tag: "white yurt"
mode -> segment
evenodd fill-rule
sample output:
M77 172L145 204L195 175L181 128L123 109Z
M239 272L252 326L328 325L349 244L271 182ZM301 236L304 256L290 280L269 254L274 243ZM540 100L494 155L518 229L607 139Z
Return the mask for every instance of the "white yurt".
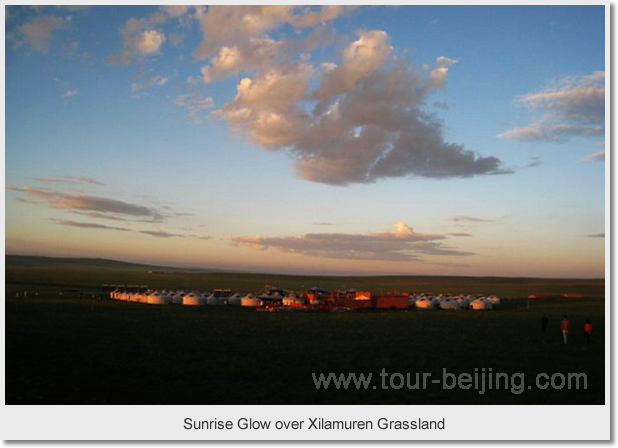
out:
M262 302L259 298L256 298L253 294L249 294L246 296L242 297L241 302L241 306L250 307L257 307L261 306Z
M461 306L457 298L453 297L445 297L441 300L439 305L441 309L448 310L458 310L462 307Z
M236 293L228 298L228 305L236 306L240 306L241 305L242 297L239 293Z
M488 301L485 297L482 297L475 300L470 303L470 308L474 310L488 310L492 309L492 303Z
M419 298L418 298L415 303L416 308L421 309L433 309L435 306L434 302L432 297L423 296Z
M206 299L206 304L209 305L218 305L218 299L214 294L210 294Z
M158 291L156 291L145 297L147 298L146 299L146 303L151 304L159 304L157 305L170 304L172 301L172 297L168 295Z
M193 292L190 293L185 295L182 300L182 304L185 305L205 305L206 303L206 298L200 294Z
M469 306L471 300L466 296L460 295L461 296L457 296L457 301L459 302L460 306L460 308L466 309L470 307Z

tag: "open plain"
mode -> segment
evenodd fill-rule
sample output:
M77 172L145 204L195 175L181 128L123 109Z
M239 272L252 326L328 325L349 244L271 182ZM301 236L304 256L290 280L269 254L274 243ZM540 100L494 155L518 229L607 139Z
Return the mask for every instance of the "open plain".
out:
M6 256L6 334L6 404L544 404L603 404L605 395L605 315L604 280L452 277L310 277L171 270L152 275L152 267L101 260ZM259 291L267 282L291 290L301 290L317 285L326 289L347 288L376 291L495 294L501 297L502 304L490 311L419 310L368 312L316 312L262 313L241 307L217 306L148 305L100 299L102 284L144 284L153 288L228 289L241 292ZM443 379L445 373L471 374L492 371L525 377L525 387L520 391L505 388L480 391L474 387L445 389L441 383L415 389L379 377L381 372L403 376L429 373L433 379ZM315 388L314 375L333 373L373 374L370 387ZM586 373L586 388L537 388L535 378L544 372L549 380L555 374ZM564 346L559 322L566 313L573 324L568 345ZM590 346L582 338L582 326L588 318L595 325ZM541 315L550 317L547 334L540 332ZM533 293L541 298L527 299Z

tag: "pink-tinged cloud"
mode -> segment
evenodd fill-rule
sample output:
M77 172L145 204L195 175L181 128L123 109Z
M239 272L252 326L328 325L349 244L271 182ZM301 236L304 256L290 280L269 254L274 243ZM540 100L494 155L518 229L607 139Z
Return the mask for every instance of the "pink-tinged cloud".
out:
M445 57L437 58L435 67L424 71L391 57L392 48L388 34L378 30L360 31L358 38L342 50L340 63L327 65L320 71L302 59L297 62L265 67L253 76L242 79L238 85L236 97L215 113L226 118L236 130L246 135L258 145L273 151L285 151L293 156L297 175L306 180L337 185L372 182L383 178L413 176L440 178L509 173L497 158L480 156L460 145L445 142L442 137L442 123L434 116L421 110L427 96L445 85L449 68L455 61ZM313 111L307 111L307 100L318 101Z
M71 211L91 211L100 213L132 217L140 218L161 219L163 215L155 209L114 199L55 191L56 190L28 187L7 187L8 190L20 192L32 197L46 201L51 207Z
M468 256L473 254L469 252L464 252L447 246L441 242L447 236L438 234L420 234L415 232L404 223L398 223L394 232L385 232L365 235L361 234L328 233L318 234L312 233L301 236L273 237L263 237L259 236L251 237L228 237L232 245L249 247L256 250L265 251L272 248L281 252L301 254L314 257L345 259L396 261L420 261L425 255L448 256Z
M297 29L313 27L319 24L328 22L352 11L356 6L339 6L329 5L318 7L274 5L258 5L236 6L212 5L205 9L197 9L195 14L204 37L194 54L197 59L205 59L217 54L220 48L235 45L244 49L251 39L260 38L284 26L290 26Z
M155 12L146 18L140 19L130 19L121 27L120 31L123 47L120 53L109 56L108 61L113 64L125 65L137 61L142 61L145 57L158 53L167 39L164 33L157 28L162 26L169 17L160 12Z
M15 46L19 46L26 44L36 51L44 53L48 51L50 43L57 31L70 28L70 21L56 16L46 15L44 16L38 16L21 25L15 32L7 34L7 40L11 41Z
M604 161L605 159L605 150L602 150L597 152L590 154L583 159L586 161Z
M590 75L579 77L566 77L556 81L551 86L544 90L523 95L518 98L517 102L532 111L537 111L542 114L533 118L532 123L526 126L513 128L497 135L501 138L532 141L547 141L562 142L576 136L590 136L605 135L605 71L597 71Z

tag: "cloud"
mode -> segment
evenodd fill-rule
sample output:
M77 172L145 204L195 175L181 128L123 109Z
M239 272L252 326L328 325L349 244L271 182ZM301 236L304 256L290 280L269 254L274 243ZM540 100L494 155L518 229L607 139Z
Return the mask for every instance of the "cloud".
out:
M256 144L272 151L284 151L293 157L297 175L303 179L336 185L373 182L382 178L413 176L443 178L507 173L497 157L482 157L460 145L445 142L442 137L442 124L435 116L421 110L427 95L445 86L448 69L456 60L444 57L437 58L435 67L424 71L390 56L393 51L388 35L384 31L368 30L359 32L358 38L342 49L340 64L321 65L327 70L319 71L302 58L296 62L264 67L253 76L243 78L238 85L235 98L214 113L226 118L238 132L245 134ZM311 104L315 105L313 111L308 110ZM318 85L312 92L311 84Z
M472 235L468 233L449 233L449 235L459 237L472 237Z
M460 222L492 222L496 220L494 219L490 219L474 217L468 216L456 215L448 218L449 221Z
M88 212L73 210L72 213L90 217L92 218L101 219L124 222L128 221L128 219L113 215L109 215L104 213L96 212Z
M201 68L203 81L207 83L234 75L242 71L249 71L259 67L264 67L275 63L277 59L283 60L292 47L290 42L278 41L264 37L251 37L244 45L224 46L220 48L216 56L212 57L209 64Z
M605 159L605 150L602 150L597 152L590 154L583 159L586 161L604 161Z
M204 10L197 11L196 17L203 35L203 39L194 54L197 59L205 59L218 53L220 48L234 46L244 49L252 38L260 38L269 32L275 30L284 25L299 29L312 27L320 23L328 22L352 11L356 7L348 6L334 6L328 5L316 8L300 6L268 5L261 6L257 5L239 6L232 7L219 5L213 5Z
M169 233L165 231L160 231L144 230L138 232L141 233L156 237L163 238L180 237L184 237L184 235Z
M588 237L595 238L605 238L605 232L600 232L602 233L592 234L587 235Z
M116 227L93 223L79 222L68 220L49 219L49 220L61 225L80 228L95 229L111 230L122 231L131 231L131 229L120 227Z
M49 220L60 225L85 229L105 230L109 230L131 232L135 232L131 228L119 227L105 225L96 223L82 222L67 220L56 219L50 218ZM205 241L213 238L209 236L175 234L159 230L142 230L136 232L159 238L169 238L178 237L180 238L189 237Z
M113 199L79 194L75 194L55 191L56 190L28 187L7 187L8 190L20 192L32 197L46 201L53 208L71 211L91 211L106 214L113 216L126 216L136 218L148 218L158 220L162 219L162 214L155 209L139 205Z
M531 157L530 160L531 160L528 165L525 166L529 168L534 167L536 167L542 165L542 163L539 157Z
M140 19L129 19L120 29L120 33L123 44L123 48L120 53L113 55L108 58L109 62L114 64L125 65L138 60L141 60L150 55L158 53L166 40L165 34L157 28L163 24L167 19L166 15L159 12L155 12L146 18Z
M66 90L62 95L63 98L68 99L74 97L81 95L80 94L78 90Z
M397 223L394 232L385 232L365 235L361 234L327 233L318 234L312 233L301 236L273 237L249 236L228 238L232 245L249 247L256 250L265 251L273 248L281 252L302 254L307 256L342 259L378 260L389 261L421 261L423 255L462 256L469 256L473 253L459 251L445 245L441 241L447 236L438 234L419 234L404 223Z
M138 98L146 96L146 89L151 88L160 88L164 86L169 82L170 78L166 76L160 75L154 75L152 76L145 76L141 77L138 81L132 83L131 86L132 96Z
M162 6L162 9L169 14L174 17L181 17L189 13L189 12L192 7L193 6L187 5L164 5L166 6Z
M70 21L61 17L49 15L38 16L28 21L19 27L13 32L7 35L8 40L12 41L14 46L18 47L24 44L28 45L38 52L44 53L48 51L49 45L57 31L70 28Z
M605 71L596 71L590 75L578 77L567 77L557 80L545 90L523 95L517 98L517 103L527 107L531 112L538 111L542 114L535 117L530 125L511 129L497 135L501 138L531 141L544 141L563 142L577 136L588 136L605 135Z
M605 131L604 127L596 127L565 124L558 124L536 123L527 127L519 128L514 128L499 135L500 138L530 141L539 141L562 142L568 141L572 136L591 136L604 135Z
M212 97L206 95L197 88L189 93L177 95L173 100L173 103L179 106L187 108L190 116L195 123L200 123L208 114L206 113L216 105Z
M103 183L95 179L89 177L79 176L70 176L41 177L32 178L33 180L41 182L58 183L80 184L103 185Z

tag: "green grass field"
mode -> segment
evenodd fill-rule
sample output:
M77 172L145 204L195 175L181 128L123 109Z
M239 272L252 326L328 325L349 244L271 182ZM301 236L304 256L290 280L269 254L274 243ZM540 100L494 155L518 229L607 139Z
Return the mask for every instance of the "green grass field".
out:
M163 275L149 275L143 266L106 263L38 262L34 259L11 260L7 256L5 316L6 404L604 404L604 334L604 280L568 280L426 277L390 277L368 278L266 276L186 271ZM160 306L92 299L101 283L141 283L154 287L225 288L241 291L260 290L265 281L292 289L317 285L327 288L342 286L373 290L493 293L503 297L502 306L491 311L420 311L327 313L260 313L248 308L220 306L186 307L176 305ZM407 374L431 373L433 378L442 378L443 369L452 374L473 373L483 368L512 375L523 372L527 386L521 394L507 390L443 389L441 385L429 384L426 389L393 389L383 390L380 372ZM370 388L316 389L311 373L373 373ZM536 389L534 379L538 373L586 373L587 389ZM528 310L526 296L533 293L556 294L585 294L587 299L558 298L532 299ZM573 326L568 346L564 346L559 326L562 314L568 314ZM581 328L586 319L591 319L595 328L591 346L584 343ZM544 312L550 319L547 335L540 332L540 318Z

